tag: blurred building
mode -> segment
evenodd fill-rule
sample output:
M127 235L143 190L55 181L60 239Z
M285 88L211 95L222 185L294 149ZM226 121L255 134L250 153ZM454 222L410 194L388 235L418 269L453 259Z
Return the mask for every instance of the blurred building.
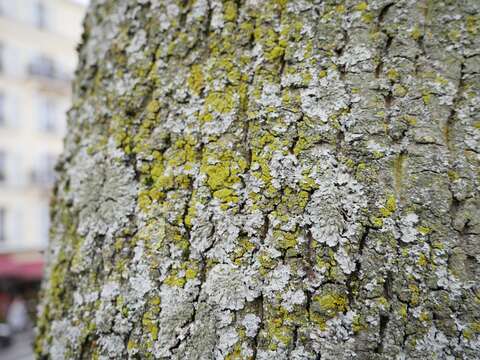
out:
M47 245L48 239L50 190L55 177L53 167L62 148L62 140L65 130L65 112L69 105L71 87L70 83L76 64L76 54L75 49L80 38L81 24L86 6L79 1L67 0L0 0L0 294L5 291L5 278L21 281L38 280L42 270L41 252Z

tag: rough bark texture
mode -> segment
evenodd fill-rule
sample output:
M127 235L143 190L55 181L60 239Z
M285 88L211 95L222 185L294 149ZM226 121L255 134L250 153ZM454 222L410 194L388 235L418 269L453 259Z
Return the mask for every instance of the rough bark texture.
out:
M36 350L40 357L55 359L473 359L480 358L479 184L480 166L480 4L477 0L267 1L222 1L96 0L90 6L86 20L64 154L58 166L59 175L52 207L53 224L48 267L39 314Z

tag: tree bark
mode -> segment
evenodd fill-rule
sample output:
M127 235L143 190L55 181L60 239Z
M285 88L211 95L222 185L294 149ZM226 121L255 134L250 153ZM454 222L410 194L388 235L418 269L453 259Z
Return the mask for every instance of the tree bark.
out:
M480 359L480 203L479 190L480 160L480 3L475 0L270 1L168 0L96 0L90 6L85 22L64 153L57 167L59 175L52 203L51 242L37 325L36 352L42 359Z

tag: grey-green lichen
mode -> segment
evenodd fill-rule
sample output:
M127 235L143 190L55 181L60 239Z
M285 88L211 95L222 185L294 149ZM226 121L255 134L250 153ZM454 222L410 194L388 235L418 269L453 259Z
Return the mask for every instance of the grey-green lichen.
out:
M37 325L36 353L54 359L429 359L480 358L479 220L480 82L480 7L477 1L384 0L344 1L96 0L91 3L86 20L64 154L59 164L59 176L52 204L52 225L49 261Z

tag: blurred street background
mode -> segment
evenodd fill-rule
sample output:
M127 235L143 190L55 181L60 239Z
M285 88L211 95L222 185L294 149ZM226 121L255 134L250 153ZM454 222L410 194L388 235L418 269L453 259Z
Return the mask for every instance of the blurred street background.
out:
M33 359L31 344L33 337L33 324L37 297L44 265L43 254L48 242L50 190L55 179L53 168L57 158L62 149L62 141L66 126L65 113L69 106L72 76L76 65L76 47L80 39L81 27L87 0L0 0L0 360Z

